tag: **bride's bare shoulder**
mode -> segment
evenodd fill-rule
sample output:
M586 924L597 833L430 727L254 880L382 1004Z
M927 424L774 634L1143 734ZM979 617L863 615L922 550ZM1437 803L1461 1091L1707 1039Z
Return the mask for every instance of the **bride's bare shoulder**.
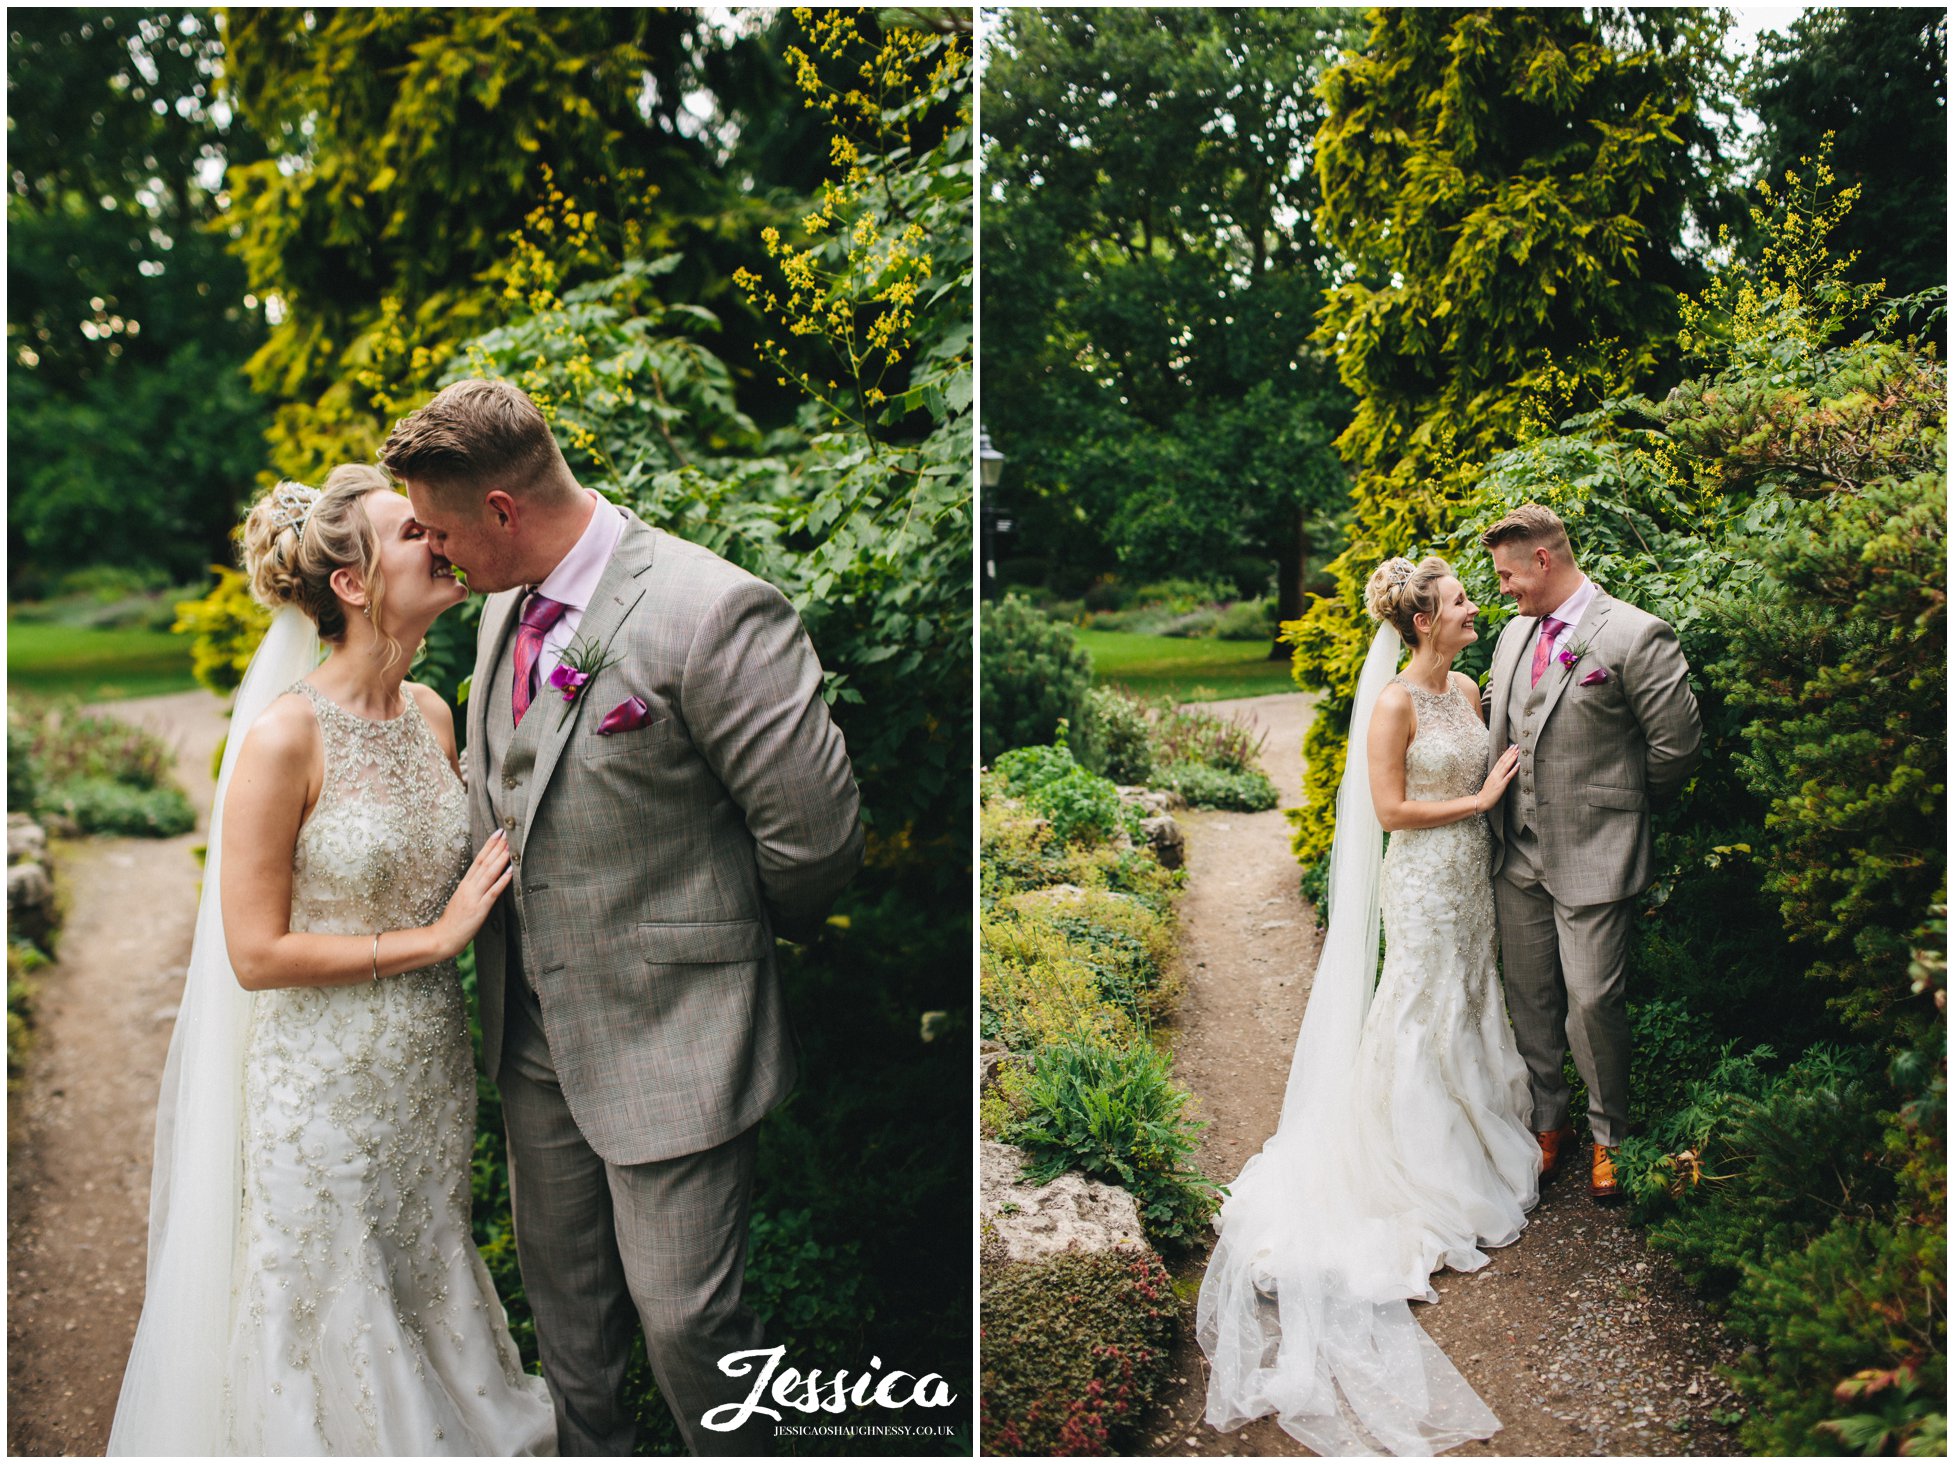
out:
M297 752L307 752L317 744L320 735L316 711L308 698L299 691L289 691L274 699L249 727L244 745L244 752L254 751L275 758Z
M1394 680L1386 685L1380 693L1372 717L1372 727L1374 732L1408 737L1416 724L1415 706L1409 692L1402 683Z

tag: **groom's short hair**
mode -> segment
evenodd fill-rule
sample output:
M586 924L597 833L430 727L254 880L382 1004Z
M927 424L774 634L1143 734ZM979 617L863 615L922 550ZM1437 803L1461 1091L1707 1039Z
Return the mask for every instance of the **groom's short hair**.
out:
M1543 547L1556 557L1572 561L1571 547L1564 523L1553 510L1543 505L1528 503L1516 507L1484 532L1479 542L1489 551L1503 544L1512 544L1525 548Z
M546 498L577 486L542 412L527 394L506 380L477 378L456 382L440 391L425 406L398 421L380 451L380 462L396 479L424 484L442 499L499 488L517 497Z

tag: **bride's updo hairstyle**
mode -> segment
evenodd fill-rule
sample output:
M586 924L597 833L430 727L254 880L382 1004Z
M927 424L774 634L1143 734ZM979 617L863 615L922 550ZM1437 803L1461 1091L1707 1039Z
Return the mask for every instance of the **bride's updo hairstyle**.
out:
M364 585L376 629L386 586L378 568L379 540L364 508L364 498L376 491L392 491L392 482L379 467L364 464L346 464L333 469L319 490L291 481L281 482L250 509L241 532L241 559L253 599L274 611L291 604L313 620L323 641L341 642L347 629L346 609L333 590L330 577L340 568L354 567ZM382 631L391 662L402 648Z
M1417 648L1421 642L1414 623L1415 615L1424 614L1435 617L1439 609L1438 585L1441 580L1455 574L1451 565L1441 557L1429 556L1415 564L1406 557L1395 557L1384 562L1373 573L1366 586L1366 609L1375 621L1392 624L1409 647Z

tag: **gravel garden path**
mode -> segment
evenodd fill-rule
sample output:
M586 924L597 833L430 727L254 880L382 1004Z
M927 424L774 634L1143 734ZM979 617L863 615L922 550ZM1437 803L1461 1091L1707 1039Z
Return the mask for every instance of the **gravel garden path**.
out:
M1418 1307L1421 1322L1504 1423L1501 1432L1456 1454L1517 1456L1730 1455L1742 1452L1728 1424L1738 1405L1714 1368L1733 1359L1735 1348L1664 1259L1649 1252L1620 1210L1600 1209L1587 1199L1584 1175L1551 1183L1522 1238L1474 1275L1440 1274L1440 1304ZM1283 813L1194 812L1177 815L1186 837L1189 879L1181 910L1181 957L1188 984L1174 1034L1175 1075L1195 1096L1197 1116L1207 1121L1196 1162L1213 1178L1226 1184L1274 1130L1320 943L1313 909L1301 896ZM1169 1389L1146 1421L1146 1448L1155 1455L1303 1456L1309 1452L1267 1418L1225 1435L1203 1423L1207 1366L1192 1336L1194 1301L1206 1260L1205 1250L1172 1263L1186 1318ZM1302 741L1315 698L1293 693L1205 705L1223 715L1246 712L1268 731L1262 762L1288 805L1300 802Z
M212 794L211 759L228 726L225 701L203 691L119 703L95 709L153 728L178 750L177 776L199 814L195 831L172 839L96 838L67 842L57 854L57 880L67 907L54 964L37 973L35 1035L23 1080L8 1104L8 1455L102 1455L143 1296L155 1103L188 959L200 886L200 864L192 851L205 840Z

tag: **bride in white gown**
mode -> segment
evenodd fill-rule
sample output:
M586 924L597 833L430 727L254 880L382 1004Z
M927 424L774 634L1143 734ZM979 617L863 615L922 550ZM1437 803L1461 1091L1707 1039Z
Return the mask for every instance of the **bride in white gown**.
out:
M1411 1316L1409 1299L1437 1300L1429 1279L1439 1266L1472 1271L1519 1234L1537 1198L1541 1149L1529 1128L1528 1085L1498 987L1489 833L1485 821L1515 775L1517 752L1508 748L1489 771L1477 686L1450 663L1476 636L1473 605L1443 559L1394 559L1373 573L1366 600L1380 627L1358 682L1331 862L1330 925L1310 994L1277 1133L1243 1169L1216 1221L1220 1236L1198 1298L1197 1333L1211 1363L1207 1421L1225 1431L1268 1414L1319 1455L1430 1454L1497 1431L1500 1423ZM1414 648L1403 674L1394 676L1403 641ZM1381 905L1385 940L1381 977L1376 969Z
M476 1087L456 960L510 878L507 846L493 838L473 860L450 713L434 692L403 680L410 653L436 617L465 595L377 468L337 468L321 491L284 483L252 510L243 535L254 595L278 613L239 691L218 790L192 960L159 1100L145 1305L122 1388L108 1452L145 1455L554 1454L554 1414L542 1379L524 1374L499 1301L471 1238L469 1211Z

